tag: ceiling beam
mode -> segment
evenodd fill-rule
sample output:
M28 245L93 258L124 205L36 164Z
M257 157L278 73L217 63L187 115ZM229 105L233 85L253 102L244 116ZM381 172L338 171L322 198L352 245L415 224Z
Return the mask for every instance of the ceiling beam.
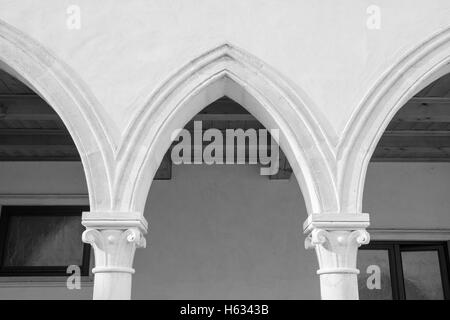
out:
M403 136L387 135L382 136L381 140L378 144L379 147L393 147L400 148L415 147L438 148L450 147L450 135L439 136L437 135L422 135L418 134L418 135Z
M249 114L198 114L190 121L257 121L257 120L253 115Z
M289 180L293 172L293 171L284 153L280 150L279 157L279 168L278 172L274 175L270 175L268 179L275 180Z
M397 113L394 117L392 121L397 122L405 121L406 122L450 122L450 98L413 98L404 105Z
M24 154L29 153L41 151L55 152L70 153L78 153L78 152L75 146L67 145L58 145L36 144L30 144L22 145L18 144L10 145L6 145L0 144L0 152Z
M450 136L450 131L428 130L386 130L383 134L383 136L387 136L392 137L394 136L399 137L406 137L427 136Z
M0 101L3 100L15 100L28 99L26 100L33 99L37 99L42 100L42 99L39 95L31 93L32 94L10 94L0 93Z
M0 128L0 136L3 135L23 135L27 136L48 135L62 135L71 137L67 130L59 129L42 129L34 128L30 129L26 128Z
M450 97L414 97L410 99L407 104L412 103L422 103L445 104L450 104Z
M380 156L374 155L371 160L371 162L406 162L410 163L415 162L413 163L420 162L428 162L441 163L445 163L450 162L450 157L410 157L412 156L406 157L408 156L402 157L392 157Z
M46 102L42 100L23 100L19 101L15 100L0 101L0 120L53 120L62 121L58 115Z
M0 135L0 146L34 146L38 145L45 146L73 146L75 149L75 145L70 135L56 135L52 134L48 135L42 134L32 135L20 134L15 135Z

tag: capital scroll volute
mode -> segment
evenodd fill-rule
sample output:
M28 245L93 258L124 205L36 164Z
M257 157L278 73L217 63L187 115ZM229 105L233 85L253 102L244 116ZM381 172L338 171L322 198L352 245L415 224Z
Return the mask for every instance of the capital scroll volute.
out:
M105 246L105 240L103 236L99 230L92 228L87 228L82 234L82 242L90 244L95 247L104 248Z
M362 245L368 244L370 241L370 234L364 229L353 230L349 237L351 241L355 241L358 247Z
M315 229L311 231L311 232L305 240L305 247L306 249L310 249L314 248L318 245L322 245L326 242L328 241L328 231L327 231L323 229Z
M312 230L305 240L305 248L308 249L314 248L319 245L323 246L327 245L336 246L336 245L341 246L354 245L355 243L358 247L365 244L368 244L370 240L370 235L365 229L361 229L349 231L341 230L328 230L317 228Z
M131 229L127 229L124 233L124 237L125 236L127 241L131 243L133 243L139 248L145 248L146 246L146 240L141 231L135 228L129 228Z

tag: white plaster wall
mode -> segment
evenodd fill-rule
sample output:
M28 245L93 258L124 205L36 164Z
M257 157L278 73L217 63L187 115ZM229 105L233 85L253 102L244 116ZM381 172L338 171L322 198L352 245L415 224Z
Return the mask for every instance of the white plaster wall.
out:
M154 249L139 253L135 261L135 267L141 271L133 279L133 298L187 299L306 299L319 297L319 283L315 273L317 265L314 252L307 252L303 245L302 224L307 215L306 210L298 185L294 179L287 181L272 181L260 175L258 166L191 166L174 167L174 181L157 181L152 188L145 215L150 224L149 247Z
M148 247L137 251L135 261L136 274L134 278L132 299L156 298L251 299L319 299L319 283L315 272L317 265L314 253L303 248L302 222L307 215L298 186L293 179L289 181L271 181L259 175L255 166L174 166L173 179L169 181L155 181L152 187L145 214L150 223L150 230L147 236ZM450 196L450 164L372 163L369 167L365 192L364 211L371 213L372 228L450 228ZM86 193L81 164L72 162L58 163L10 163L0 162L0 193ZM85 285L81 291L70 291L60 286L37 285L14 287L0 283L0 299L91 299L93 287Z
M441 229L450 228L450 163L370 163L365 186L363 206L365 212L370 212L371 228L417 228L421 229L434 228Z
M136 111L133 103L139 95L151 93L172 73L200 54L225 42L232 43L253 54L273 67L290 80L298 91L303 91L311 100L310 106L339 136L354 110L376 80L408 51L426 39L449 25L450 2L446 0L341 0L303 1L251 0L247 1L233 0L132 0L128 1L50 0L43 1L23 0L0 0L0 18L40 42L74 70L98 99L114 130L122 132ZM66 28L67 6L77 4L81 10L81 30L71 31ZM381 30L370 30L366 28L367 8L375 3L381 10Z
M7 194L87 194L87 188L84 174L81 162L2 162L0 164L1 179L0 177L0 194L4 195Z

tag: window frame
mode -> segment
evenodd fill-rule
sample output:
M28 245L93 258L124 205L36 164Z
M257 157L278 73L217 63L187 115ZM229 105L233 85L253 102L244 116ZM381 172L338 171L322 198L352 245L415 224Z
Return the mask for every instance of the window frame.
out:
M392 296L393 300L406 300L406 294L404 282L403 267L401 254L402 252L433 251L437 251L441 276L444 300L450 300L450 288L449 271L450 241L392 241L382 240L380 241L372 241L368 244L360 247L360 250L387 250L388 253L391 281Z
M67 266L3 266L5 248L7 244L7 237L10 218L13 216L46 216L50 215L61 216L81 216L83 211L89 211L89 206L75 205L60 205L56 206L50 205L6 205L1 206L0 217L0 277L27 277L31 276L48 277L67 276ZM80 276L89 276L91 248L89 244L83 244L82 259L82 263L79 267L81 272Z

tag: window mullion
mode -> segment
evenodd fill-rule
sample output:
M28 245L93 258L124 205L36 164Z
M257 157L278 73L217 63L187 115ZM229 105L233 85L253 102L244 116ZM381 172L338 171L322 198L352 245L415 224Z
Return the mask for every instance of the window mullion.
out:
M398 299L401 300L406 300L405 286L404 283L403 267L402 262L400 245L398 244L394 244L393 246L395 263L394 265L395 273L395 277L397 285Z

